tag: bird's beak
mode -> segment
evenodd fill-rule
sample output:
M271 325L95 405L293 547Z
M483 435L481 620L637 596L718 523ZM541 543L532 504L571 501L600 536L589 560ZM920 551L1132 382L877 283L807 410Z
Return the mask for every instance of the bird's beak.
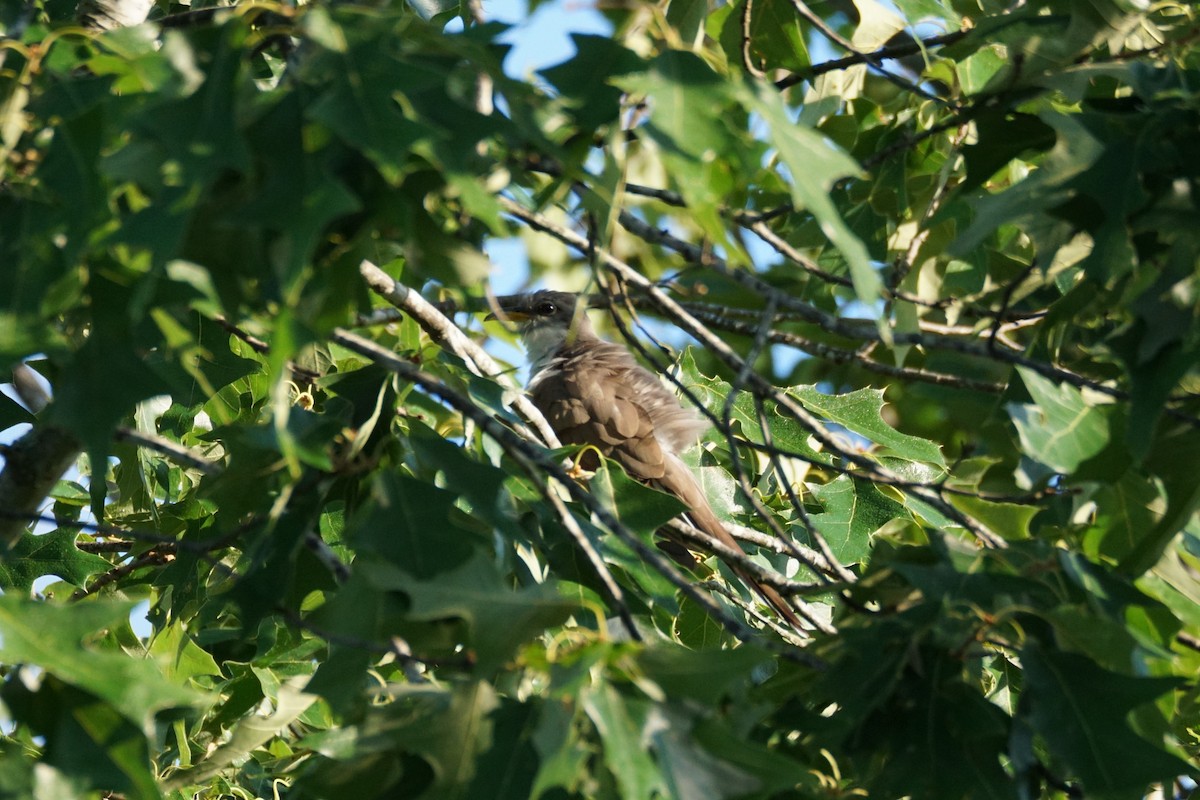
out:
M495 297L495 306L499 313L493 312L486 315L485 320L499 320L518 322L523 322L529 319L531 315L521 310L522 298L517 295Z

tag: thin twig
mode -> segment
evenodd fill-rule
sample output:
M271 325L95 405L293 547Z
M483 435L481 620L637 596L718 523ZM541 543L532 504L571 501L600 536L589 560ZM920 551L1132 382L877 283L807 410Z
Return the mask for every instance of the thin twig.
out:
M901 285L911 270L920 249L927 240L931 231L929 224L941 206L949 183L951 172L955 165L957 151L968 131L968 127L965 123L960 125L957 135L951 139L950 149L938 177L938 182L918 222L918 230L909 243L903 255L896 260L890 282L892 291L898 293Z
M785 471L778 453L773 451L772 432L766 415L766 411L761 397L755 395L754 400L765 445L772 447L768 457L776 474L776 479L784 489L793 509L801 519L812 541L816 544L823 561L833 570L837 578L847 583L856 582L856 576L838 560L823 534L809 518L801 500L795 493Z
M753 0L746 0L742 9L741 22L741 54L742 64L747 73L756 78L762 78L766 75L760 68L753 63L752 58L751 46L752 38L751 31Z
M630 215L622 214L620 222L641 238L666 242L686 257L755 292L764 298L775 295L781 308L791 310L801 319L836 335L881 343L885 343L875 324L865 321L843 320L770 285L749 271L733 269L722 259L696 246L678 239L666 231L656 229ZM1088 388L1119 400L1131 400L1129 393L1057 366L1047 364L1006 349L989 349L986 344L912 332L891 331L892 344L909 344L934 349L941 349L1024 367L1048 378L1067 383L1078 388ZM570 244L573 233L542 218L536 226ZM1200 428L1200 419L1168 407L1163 413ZM616 268L632 269L610 255L605 258L605 263ZM507 208L520 207L508 201L503 201ZM657 291L655 287L639 275L641 281ZM516 215L525 219L520 212L512 211Z
M896 59L922 52L930 48L956 43L968 34L968 28L901 44L885 46L870 52L855 52L847 56L813 65L805 69L799 70L775 82L775 87L780 90L784 90L805 80L860 64Z
M884 67L882 60L871 53L858 51L853 44L834 30L802 0L791 0L793 7L819 31L826 38L844 49L850 54L859 58L890 82L903 89L928 100L944 105L955 106L952 102L931 93L912 81L895 74Z
M789 536L769 535L745 526L726 522L726 528L734 538L749 543L778 554L791 556L807 567L815 574L837 579L844 574L843 582L852 583L858 579L835 560L831 560L817 550L801 544ZM810 521L803 524L811 525Z
M787 595L806 595L827 593L831 591L831 585L825 582L811 583L790 579L773 569L763 566L742 550L723 544L694 526L677 518L663 526L677 536L695 544L698 548L715 556L728 565L744 571L757 581L775 588L779 593Z
M948 373L943 373L911 367L893 366L866 357L860 352L818 342L790 332L771 330L768 334L769 342L797 348L811 355L827 359L836 363L852 363L865 370L896 379L995 394L1002 393L1007 386L1003 383L979 380ZM710 327L751 337L756 327L750 323L732 319L698 304L684 302L683 307ZM640 298L634 303L649 303Z
M252 335L236 325L227 320L223 315L218 315L213 319L228 332L249 345L251 349L260 354L267 354L270 350L270 345L265 341Z
M120 565L102 574L86 588L79 589L73 593L70 599L74 602L96 593L102 589L142 568L167 564L175 559L174 553L157 549L153 549L125 564Z
M196 470L206 475L217 475L221 470L220 464L210 460L179 444L157 435L121 426L115 433L116 440L129 442L137 446L155 451L179 464Z
M526 468L527 474L534 478L541 494L551 505L563 526L571 537L576 546L582 551L603 585L617 611L618 615L633 641L642 641L643 637L636 624L629 609L622 590L612 575L599 552L595 548L574 517L551 486L541 481L539 473L531 462L517 460Z
M463 359L473 373L493 378L514 392L513 407L537 432L542 441L550 447L560 447L559 441L542 414L512 381L511 377L478 345L469 338L444 314L414 291L394 280L370 261L364 260L360 266L360 272L371 289L398 309L411 316L439 345Z
M766 520L777 536L784 539L784 532L778 522L758 498L751 485L738 450L738 443L733 434L732 416L737 396L750 378L754 362L765 347L775 308L774 303L769 303L754 337L752 346L727 394L722 408L720 429L726 438L729 449L732 470L742 494L753 507L759 518ZM830 633L836 632L830 626L824 625L810 608L793 602L791 607L817 629Z

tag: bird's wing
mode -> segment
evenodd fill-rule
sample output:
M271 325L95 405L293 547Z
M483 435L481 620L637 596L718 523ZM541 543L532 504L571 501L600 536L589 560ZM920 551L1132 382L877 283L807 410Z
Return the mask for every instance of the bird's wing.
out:
M540 378L532 389L531 398L564 443L595 446L600 452L621 464L632 476L644 480L655 480L663 475L666 459L649 413L641 404L635 390L612 374L612 370L599 359L593 363L573 363L568 369L554 370Z

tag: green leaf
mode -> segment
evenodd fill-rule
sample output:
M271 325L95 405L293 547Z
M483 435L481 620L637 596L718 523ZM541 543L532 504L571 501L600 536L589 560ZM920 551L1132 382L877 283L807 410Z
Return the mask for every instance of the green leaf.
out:
M103 630L127 625L132 603L96 601L65 606L56 606L9 595L0 596L0 654L5 662L35 664L63 681L93 694L151 736L154 714L165 709L190 706L201 699L201 695L169 681L152 659L134 658L120 651L84 645L84 640Z
M1070 182L1094 164L1103 153L1103 146L1078 119L1065 115L1045 113L1038 117L1057 134L1057 142L1038 170L1006 191L984 196L977 201L977 213L971 226L955 240L951 248L951 255L964 257L976 248L1000 225L1026 222L1036 215L1044 215L1050 209L1064 204L1072 196ZM1051 258L1054 252L1038 253L1041 258Z
M0 392L0 430L5 430L20 423L32 423L35 417L14 399L7 394Z
M1050 148L1056 141L1055 131L1034 115L1006 113L997 110L982 112L974 121L978 131L978 140L964 147L964 155L968 178L960 190L965 191L982 184L1014 158L1028 151L1040 151Z
M809 66L809 55L801 19L788 0L754 0L749 27L748 56L755 67L762 63L770 64L773 68L796 70ZM720 41L727 58L734 63L742 63L744 42L743 23L745 0L732 5L721 26ZM713 14L709 20L718 18Z
M883 390L863 389L843 394L830 394L821 392L814 386L795 386L788 389L788 394L799 399L806 408L878 445L884 453L904 460L937 467L942 472L946 467L940 446L933 441L901 433L883 421L881 412L885 404Z
M644 61L634 52L607 37L572 33L571 39L576 49L575 57L539 73L554 86L569 103L579 125L583 130L596 130L605 124L616 122L620 109L621 91L611 83L611 78L623 76L645 68Z
M29 796L41 797L44 790L50 797L75 798L92 794L87 789L99 789L105 792L120 792L138 800L157 800L162 796L151 767L151 750L145 732L95 695L64 683L52 676L45 676L36 691L30 691L18 682L4 688L4 702L17 718L28 722L31 730L46 738L37 767L39 791ZM58 780L47 781L45 771L53 772ZM57 795L47 790L48 785L64 794Z
M541 797L549 789L557 787L573 792L585 782L591 780L589 772L593 748L590 742L585 741L575 722L576 710L559 703L542 704L536 730L532 734L533 744L541 759L531 797Z
M782 416L774 412L770 404L765 404L768 410L766 415L773 444L783 450L800 454L817 463L833 463L834 459L832 455L814 449L809 433L792 418ZM724 414L727 397L731 389L730 383L718 378L711 378L702 374L697 367L693 353L689 347L680 358L680 376L682 381L709 411L719 415ZM761 441L763 437L762 425L752 397L743 391L737 397L730 412L730 419L737 426L733 429L748 438Z
M743 87L742 101L761 116L768 127L768 140L777 150L789 173L792 201L798 210L807 210L814 215L822 232L844 257L859 301L870 309L881 298L883 283L862 242L849 228L830 199L830 189L837 180L860 173L859 167L851 158L816 132L789 117L778 92L772 88L757 83Z
M772 661L768 655L749 646L740 647L734 650L710 649L700 652L683 648L660 645L642 650L637 659L647 676L656 682L668 696L692 699L707 705L716 705L719 701L747 684L757 668L763 668Z
M475 776L470 788L465 793L464 797L487 797L496 800L526 800L532 796L531 791L534 779L538 772L539 760L532 739L536 723L536 714L540 704L533 702L517 702L508 698L497 698L499 705L489 716L492 727L492 747L479 755L475 763Z
M414 577L423 580L454 570L468 562L483 544L483 539L455 522L457 494L404 475L387 473L379 475L374 502L351 521L349 539L358 547L378 553Z
M1134 711L1145 712L1153 700L1179 685L1176 679L1132 677L1103 670L1087 657L1046 649L1031 641L1022 650L1025 681L1024 718L1046 742L1055 758L1060 759L1077 775L1088 797L1120 799L1142 795L1153 781L1169 781L1192 770L1190 764L1140 735L1130 723Z
M252 752L299 718L302 713L317 699L315 695L307 694L299 690L297 685L303 680L292 680L281 685L274 703L274 708L266 715L252 715L245 718L237 725L228 741L224 742L193 768L175 773L168 782L168 786L175 788L200 785L214 777L231 764L245 759Z
M609 683L588 687L581 695L582 707L600 734L605 762L616 781L622 800L650 800L658 793L665 792L667 788L659 768L642 743L643 733L622 695Z
M905 516L904 507L884 495L873 485L842 475L827 484L810 486L813 495L823 506L825 512L809 517L826 540L838 561L844 564L860 563L865 560L870 551L872 534L892 519Z
M703 27L704 20L709 10L707 3L702 0L671 0L667 8L667 20L675 29L685 47L691 48L700 43L697 38Z
M395 769L394 759L407 755L420 757L431 769L414 794L451 800L463 799L476 774L476 756L487 749L494 739L493 726L490 716L499 703L494 687L479 681L468 681L447 689L428 684L403 686L396 689L394 702L370 708L360 724L315 733L300 742L305 748L343 762L332 769L333 785L317 793L326 797L362 781L361 791L373 792L394 782L411 769L413 765L407 762L403 772ZM302 780L300 785L307 787L313 782Z
M90 452L106 452L112 432L120 420L132 412L136 403L154 395L164 393L168 388L131 348L131 333L124 308L130 299L125 288L97 276L91 283L91 302L97 306L91 334L71 359L67 367L77 379L57 386L54 402L47 409L46 416L73 430L85 442ZM106 386L105 391L95 391L96 386Z
M1024 367L1018 367L1019 372L1034 401L1032 404L1008 404L1007 409L1016 428L1025 453L1056 471L1069 474L1075 471L1084 461L1102 451L1109 441L1108 422L1102 411L1087 402L1079 390L1067 384L1056 385L1040 375Z
M947 497L952 505L1006 540L1024 539L1030 536L1030 523L1040 510L1036 505L992 501L981 497L968 495L952 494Z
M820 391L816 386L789 386L786 391L809 411L828 421L866 439L879 446L881 455L907 462L905 469L920 469L922 479L931 480L947 468L940 447L933 441L901 433L887 424L880 415L885 404L882 390L866 388L843 394L831 394ZM773 445L786 451L799 453L817 463L833 463L835 455L814 449L810 432L789 416L774 411L772 403L765 403ZM698 370L693 353L688 349L680 359L681 378L709 410L719 415L724 413L730 384L718 378L709 378ZM730 416L746 437L762 441L762 424L751 394L741 391L734 403Z
M613 82L622 89L645 96L651 108L651 117L644 127L645 134L658 144L664 161L688 206L690 218L712 239L723 244L730 241L719 212L733 186L735 172L744 158L739 145L725 121L732 98L730 87L699 58L691 53L668 50L652 61L647 72L622 77Z
M464 449L450 442L419 422L410 421L410 443L421 464L436 468L448 479L453 477L456 485L461 486L460 499L466 511L514 537L522 536L521 528L515 522L511 493L503 487L510 476L508 472L470 457Z
M351 41L341 52L331 50L312 55L311 74L326 76L319 98L307 108L307 116L325 125L350 145L363 151L390 182L398 183L409 168L411 152L420 142L428 142L435 134L435 129L406 115L400 101L405 91L422 88L427 81L443 79L436 71L399 59L380 38L372 38L369 32L376 30L368 27L358 36L347 36L344 28L337 32ZM333 24L323 12L305 16L327 24Z
M631 478L617 465L609 461L600 467L590 483L592 492L603 499L624 525L634 531L644 534L651 534L664 524L686 511L686 506L675 496L651 488L640 482Z
M1166 512L1158 523L1150 531L1143 531L1143 535L1119 566L1123 574L1139 575L1158 562L1166 548L1189 523L1200 504L1200 483L1194 480L1195 470L1200 467L1200 432L1190 426L1165 432L1156 439L1147 458L1147 466L1161 481L1168 500Z
M489 674L504 665L520 645L540 634L548 627L563 622L575 609L575 605L565 599L549 585L541 584L516 590L509 587L486 556L477 553L454 569L439 572L434 580L421 581L398 569L384 565L363 565L371 582L376 588L404 591L410 598L409 619L423 621L458 618L467 620L471 633L470 642L480 674Z
M114 565L102 557L81 551L74 544L80 532L67 528L61 528L39 536L26 532L14 546L0 566L0 587L6 590L15 589L27 594L36 579L45 575L55 575L72 585L82 588L89 576L112 569Z
M718 798L745 797L748 793L761 789L763 782L754 771L735 766L724 759L724 749L719 746L706 748L692 736L692 720L684 713L671 713L673 709L660 707L653 708L651 719L657 718L660 724L653 728L650 736L668 788L669 796L683 798Z
M725 782L727 796L742 796L752 783L758 792L794 793L800 786L815 794L820 792L812 773L796 760L762 743L745 738L725 720L715 715L710 715L698 721L690 732L692 740L703 749L698 752L689 747L689 754L708 756L701 763L711 765L710 774L719 770L727 776L733 772L734 780ZM703 766L698 766L702 774L707 771ZM708 796L701 791L697 796Z
M194 678L200 676L221 676L222 672L210 653L198 646L182 625L175 624L157 632L148 650L154 657L162 659L165 676L178 682L189 682Z
M1129 471L1117 481L1100 487L1093 496L1096 510L1084 535L1085 552L1093 556L1102 556L1118 561L1134 551L1161 518L1163 495L1161 488L1153 481Z

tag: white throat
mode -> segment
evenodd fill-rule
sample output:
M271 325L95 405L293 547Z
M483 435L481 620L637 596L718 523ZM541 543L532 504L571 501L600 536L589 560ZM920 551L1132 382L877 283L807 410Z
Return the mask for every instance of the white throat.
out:
M529 382L533 382L541 371L552 361L556 352L563 344L564 338L562 329L547 326L538 326L524 333L522 337L530 364Z

